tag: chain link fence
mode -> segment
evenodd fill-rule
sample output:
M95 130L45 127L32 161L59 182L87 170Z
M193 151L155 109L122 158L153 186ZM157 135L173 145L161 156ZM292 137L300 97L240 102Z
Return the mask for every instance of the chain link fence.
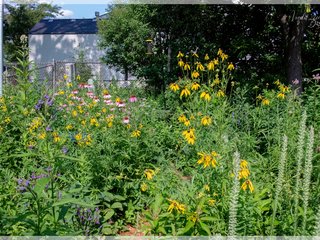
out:
M73 80L80 76L80 82L92 82L95 84L102 86L107 86L114 83L121 87L138 86L142 86L142 87L146 85L146 81L140 80L133 76L129 74L128 80L125 80L124 74L111 67L109 67L103 63L99 62L83 62L61 61L53 61L49 63L37 63L36 65L30 66L30 70L32 70L32 73L30 77L30 81L36 81L45 84L49 87L55 89L59 88L60 85ZM7 64L5 68L4 75L4 83L11 84L17 84L17 77L15 67L17 67L16 63L11 64Z

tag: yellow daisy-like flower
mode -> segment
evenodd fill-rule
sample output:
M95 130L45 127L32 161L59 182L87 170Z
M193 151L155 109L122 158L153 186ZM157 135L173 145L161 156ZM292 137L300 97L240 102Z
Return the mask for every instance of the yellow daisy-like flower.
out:
M185 64L181 58L178 62L178 66L181 67L183 67Z
M195 79L199 77L200 76L199 72L198 72L195 70L194 70L191 75L193 79L194 77Z
M205 190L209 192L210 190L210 186L207 184L205 184L204 187Z
M188 143L189 144L193 145L194 144L196 139L195 134L195 130L196 129L192 128L191 129L183 131L182 134L184 136Z
M204 100L209 102L211 99L211 97L209 93L207 92L202 92L200 95L200 99L204 99Z
M205 54L204 60L208 61L209 59L209 58L208 54Z
M210 166L210 165L214 168L216 167L217 163L216 157L218 157L218 156L215 151L213 155L212 153L210 154L204 153L201 152L197 154L201 157L200 158L197 162L199 165L202 164L203 164L203 167L206 168Z
M47 133L43 132L39 134L38 133L38 138L42 140L46 138L46 134Z
M180 94L180 98L182 98L184 95L186 97L190 95L191 93L189 89L188 88L184 88L184 90L183 88Z
M141 133L141 131L140 130L136 130L131 133L131 137L136 137L136 138L140 137Z
M249 169L247 168L242 168L241 170L240 168L239 175L239 179L247 179L249 177L250 173Z
M4 121L7 125L8 124L11 122L11 118L10 117L6 117Z
M147 191L148 187L149 186L145 183L142 183L140 187L141 191L143 192Z
M222 55L220 56L222 61L226 60L228 57L228 55L223 53L224 54L220 54Z
M280 91L284 93L289 92L289 87L281 84L279 87Z
M277 98L282 99L286 98L285 97L285 94L282 92L280 92L277 96Z
M78 112L75 110L73 110L71 114L74 118L75 117L78 115Z
M186 209L185 205L178 202L179 201L169 199L167 200L171 203L170 204L168 208L168 212L170 212L170 213L174 210L175 210L179 213L182 212L180 213L184 213Z
M217 200L211 199L208 200L208 205L210 206L214 206L214 205L216 201Z
M95 118L91 118L90 120L90 124L91 126L95 126L98 127L99 125L99 123L97 119Z
M191 68L189 64L187 63L185 63L184 68L184 70L190 70Z
M262 101L262 105L270 105L270 100L266 98L263 98Z
M190 120L186 120L184 123L185 126L190 126L191 122L190 124Z
M184 55L180 50L177 56L177 58L182 58Z
M79 133L75 135L75 140L80 141L82 139L82 135L83 134Z
M178 121L183 123L188 120L185 115L183 115L183 114L179 116Z
M221 82L219 78L217 78L213 81L213 85L217 85L221 83L219 82Z
M279 79L275 81L274 84L278 86L280 85L280 83Z
M204 116L201 120L201 125L206 126L210 125L212 122L212 121L211 117L207 116Z
M155 172L155 171L151 169L146 169L144 172L145 176L147 179L148 180L152 180L153 176L154 178Z
M80 81L81 79L80 75L78 74L76 78L77 81Z
M193 82L191 86L191 90L197 91L200 87L200 84L196 82Z
M244 160L241 160L240 164L240 168L247 168L248 166L248 162L247 161L243 159Z
M217 54L219 56L221 56L223 53L222 49L220 48L219 47Z
M69 123L66 127L67 130L72 130L73 128L74 127L70 124Z
M198 62L196 65L197 65L196 68L197 71L204 71L205 70L203 65L202 64Z
M198 54L195 52L191 55L194 57L199 58Z
M170 90L172 90L174 92L178 91L180 88L178 84L176 83L171 83L169 86Z
M227 69L231 71L235 69L234 65L231 63L230 63L227 68Z
M243 184L242 183L241 189L245 191L249 188L250 192L252 193L254 191L254 187L252 183L248 178Z
M209 71L213 71L215 66L214 61L210 61L207 66L207 68Z
M217 97L224 97L225 95L225 94L221 89L219 90L218 91L216 94Z

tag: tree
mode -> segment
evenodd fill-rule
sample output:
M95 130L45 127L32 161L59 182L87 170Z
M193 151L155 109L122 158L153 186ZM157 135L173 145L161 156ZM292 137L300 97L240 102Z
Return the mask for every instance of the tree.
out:
M20 37L23 35L28 36L28 33L34 25L42 19L46 17L55 17L60 14L60 7L55 5L45 4L18 4L20 5L12 4L5 4L6 13L4 19L4 47L5 57L7 61L12 62L16 61L17 53L16 55L17 49L21 48L21 44Z
M100 47L105 50L105 54L102 60L109 65L116 67L119 70L123 71L125 75L125 80L128 80L129 71L135 73L139 67L139 65L143 63L146 56L145 39L149 36L150 29L147 24L140 21L138 14L134 9L125 5L118 5L113 8L108 18L109 19L100 20L98 25L100 37Z

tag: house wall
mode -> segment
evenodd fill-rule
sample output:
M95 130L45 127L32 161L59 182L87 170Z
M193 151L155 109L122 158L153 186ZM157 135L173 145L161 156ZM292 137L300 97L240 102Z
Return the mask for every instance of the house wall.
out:
M84 52L86 61L91 62L100 62L100 57L103 57L103 52L98 49L98 36L95 34L39 34L35 35L29 35L29 60L35 63L37 66L41 67L47 64L51 64L55 61L74 62L76 54L82 49ZM100 64L96 64L92 69L93 77L102 80L124 80L124 74L115 70L116 69ZM66 63L66 68L58 71L59 73L65 71L66 74L71 74L70 68L73 67ZM130 77L130 79L134 79L134 77Z

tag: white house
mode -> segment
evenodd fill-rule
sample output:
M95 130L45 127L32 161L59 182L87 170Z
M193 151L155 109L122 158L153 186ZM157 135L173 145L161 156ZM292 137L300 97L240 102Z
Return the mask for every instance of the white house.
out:
M60 78L65 74L74 77L75 71L75 57L79 51L83 51L86 61L91 62L87 65L91 66L92 72L92 78L96 78L98 80L110 81L111 80L124 80L124 75L116 70L101 63L100 58L104 53L98 48L98 30L96 17L92 19L44 19L39 22L30 30L28 39L29 43L29 60L35 63L39 69L41 78Z

